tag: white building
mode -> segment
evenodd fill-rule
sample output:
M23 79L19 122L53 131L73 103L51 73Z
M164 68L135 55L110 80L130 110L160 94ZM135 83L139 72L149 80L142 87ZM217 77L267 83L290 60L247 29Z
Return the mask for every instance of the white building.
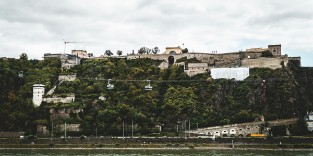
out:
M306 116L305 114L304 120L307 122L308 126L308 130L311 132L313 132L313 114L312 110L309 114L308 112Z
M231 79L233 78L237 80L243 80L249 76L249 67L239 67L237 68L214 68L210 69L211 73L211 77L214 79L223 79L221 78L227 79Z
M36 106L40 106L41 103L45 92L45 85L41 84L34 84L33 87L33 102Z

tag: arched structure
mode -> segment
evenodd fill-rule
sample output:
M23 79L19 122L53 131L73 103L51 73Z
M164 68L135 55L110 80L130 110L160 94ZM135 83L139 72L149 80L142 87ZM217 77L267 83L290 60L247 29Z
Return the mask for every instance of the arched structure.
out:
M173 56L169 56L168 59L168 68L169 68L173 65L175 60Z

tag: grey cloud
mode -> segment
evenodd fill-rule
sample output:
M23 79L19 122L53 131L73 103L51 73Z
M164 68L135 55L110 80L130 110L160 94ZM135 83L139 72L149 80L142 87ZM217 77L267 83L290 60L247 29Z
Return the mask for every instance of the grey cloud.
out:
M312 12L307 12L289 11L285 11L287 12L275 13L265 14L265 15L257 17L252 17L248 20L246 24L259 25L271 25L283 22L289 22L305 20L312 20L313 14Z

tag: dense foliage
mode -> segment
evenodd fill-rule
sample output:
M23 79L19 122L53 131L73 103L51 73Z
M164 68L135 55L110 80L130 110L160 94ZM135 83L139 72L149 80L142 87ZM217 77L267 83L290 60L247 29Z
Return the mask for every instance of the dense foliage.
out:
M200 74L190 77L184 73L183 68L175 65L168 69L162 71L157 67L162 61L145 58L133 60L129 60L118 58L109 58L102 61L95 59L88 59L81 62L83 63L63 72L60 74L77 73L77 79L72 82L65 82L59 85L54 94L64 96L71 93L75 93L76 101L68 104L56 103L44 103L39 107L35 108L31 103L32 93L32 85L38 83L45 84L47 92L57 80L60 70L60 61L55 59L46 59L42 61L24 59L0 61L1 73L1 100L1 119L0 130L25 130L35 124L35 121L51 123L48 108L62 108L66 107L77 108L83 108L83 112L76 114L72 112L66 123L80 123L83 130L94 129L96 128L104 134L105 130L120 128L124 122L127 128L133 123L138 125L142 133L149 133L154 131L155 125L163 125L162 129L175 131L176 127L183 128L185 120L191 122L191 128L210 126L235 123L250 122L263 115L266 121L285 118L300 117L313 108L309 101L313 96L310 87L312 82L304 82L296 77L302 74L303 79L308 76L301 67L293 64L289 65L290 71L285 68L273 70L268 68L255 68L250 70L250 75L245 81L225 80L212 80L209 73ZM152 90L147 92L144 88L148 85L147 80L151 80ZM115 86L112 90L107 89L107 79L113 79L109 82ZM17 71L24 71L24 78L18 78ZM99 100L99 96L106 97L105 101ZM53 122L58 123L64 123L64 119ZM181 61L198 61L182 59Z
M0 130L9 130L11 131L24 130L36 129L35 120L42 119L49 118L49 111L46 111L46 108L42 107L35 108L32 103L33 85L36 84L44 84L47 90L51 88L58 78L58 75L61 71L60 66L61 68L60 60L52 58L46 59L42 61L34 60L28 60L27 55L23 53L18 60L14 59L9 59L5 61L0 59L0 114ZM23 73L23 78L18 76Z

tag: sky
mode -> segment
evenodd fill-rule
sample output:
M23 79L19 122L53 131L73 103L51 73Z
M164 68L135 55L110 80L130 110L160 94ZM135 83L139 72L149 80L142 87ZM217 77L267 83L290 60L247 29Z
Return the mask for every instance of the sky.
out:
M165 52L165 48L179 46L186 48L191 52L202 52L210 53L215 50L219 53L235 52L251 48L265 48L269 45L282 44L282 53L292 57L301 56L302 66L313 66L313 28L313 0L307 0L225 0L221 1L211 0L116 0L94 0L90 1L84 0L0 0L0 57L19 58L20 53L27 53L29 59L42 59L44 53L64 53L71 53L71 50L84 50L97 56L103 55L106 50L110 50L116 55L116 50L123 50L123 55L143 47L159 47L161 53ZM90 42L88 43L67 43L65 49L63 38L67 42Z

